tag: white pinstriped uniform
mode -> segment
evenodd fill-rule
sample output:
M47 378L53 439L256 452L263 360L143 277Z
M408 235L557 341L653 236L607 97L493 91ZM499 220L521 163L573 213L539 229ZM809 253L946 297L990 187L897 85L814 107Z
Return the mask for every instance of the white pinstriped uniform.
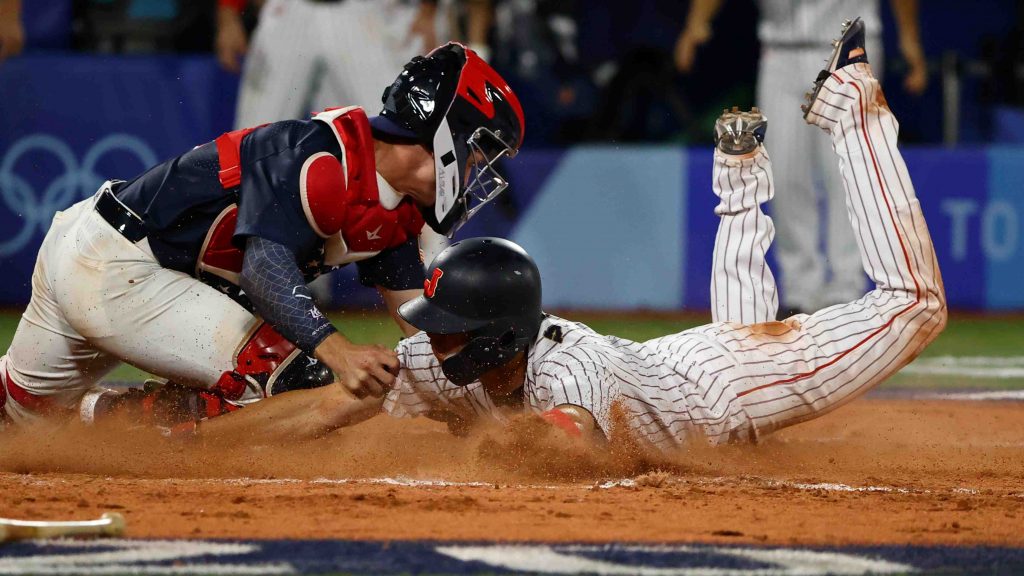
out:
M877 287L858 300L774 323L777 304L775 282L763 259L773 234L772 222L759 207L774 194L769 158L762 148L754 157L742 160L716 153L714 190L721 200L715 211L721 217L714 258L713 323L642 343L599 335L582 324L548 316L529 354L524 396L528 409L540 412L568 403L589 409L607 432L611 403L621 401L633 432L661 447L680 446L695 435L717 442L749 439L827 413L867 391L913 359L940 332L945 322L945 299L934 250L905 165L896 147L897 125L867 64L843 68L826 82L814 120L830 133L846 187L851 219L865 268ZM479 382L460 388L445 380L424 333L401 342L397 350L403 367L394 390L386 397L385 410L395 416L458 414L464 418L493 413L494 406Z

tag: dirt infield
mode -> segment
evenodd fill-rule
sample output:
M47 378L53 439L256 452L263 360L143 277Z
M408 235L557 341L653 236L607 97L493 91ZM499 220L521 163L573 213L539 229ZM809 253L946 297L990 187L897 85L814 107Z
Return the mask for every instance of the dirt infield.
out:
M171 444L154 437L107 431L40 430L31 435L8 431L0 441L0 515L33 519L98 517L102 511L117 510L127 516L130 537L418 539L566 541L745 542L776 544L976 544L1024 546L1024 403L925 401L868 398L821 419L783 432L756 446L695 449L666 461L653 461L620 452L614 460L576 450L560 457L543 438L524 452L522 438L490 431L456 439L434 422L379 419L320 441L291 446L231 447Z

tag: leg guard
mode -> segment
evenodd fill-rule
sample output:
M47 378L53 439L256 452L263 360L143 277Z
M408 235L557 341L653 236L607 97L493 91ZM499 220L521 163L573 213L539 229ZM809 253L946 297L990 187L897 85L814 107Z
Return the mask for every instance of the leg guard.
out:
M235 369L224 373L213 388L206 390L186 387L164 380L149 380L144 387L124 391L98 388L86 393L79 405L80 419L87 424L117 416L133 424L167 428L214 417L233 411L265 397L293 390L319 387L333 382L333 374L325 364L304 354L267 324L263 322L244 340L235 357Z
M187 387L164 381L148 380L143 387L120 390L97 388L86 393L79 404L79 416L82 422L89 424L113 418L118 418L130 425L156 426L166 428L171 428L184 423L197 421L213 417L241 408L229 403L216 393Z
M327 366L318 360L304 354L267 323L261 323L243 343L236 355L234 370L224 373L213 390L230 402L243 405L259 399L292 390L319 387L333 382L333 374Z

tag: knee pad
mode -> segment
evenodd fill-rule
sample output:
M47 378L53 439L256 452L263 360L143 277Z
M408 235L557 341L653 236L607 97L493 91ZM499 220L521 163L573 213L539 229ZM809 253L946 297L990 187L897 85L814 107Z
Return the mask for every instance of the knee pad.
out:
M327 366L318 360L305 354L281 335L270 324L262 323L243 341L235 357L235 370L223 373L214 389L229 401L247 403L257 399L292 390L320 387L333 382L333 374Z

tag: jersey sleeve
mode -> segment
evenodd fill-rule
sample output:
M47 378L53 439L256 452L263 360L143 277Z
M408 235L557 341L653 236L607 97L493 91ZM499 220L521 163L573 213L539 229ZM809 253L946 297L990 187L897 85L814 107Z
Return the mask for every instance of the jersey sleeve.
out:
M235 244L243 248L247 237L254 236L264 238L286 247L297 254L304 254L315 248L322 240L312 228L304 211L300 194L300 182L303 166L313 155L325 153L341 153L336 141L326 128L321 128L313 121L288 121L276 123L257 129L243 139L240 152L242 178L239 196L238 216L234 238Z
M386 396L383 408L385 412L395 417L412 417L423 416L435 409L441 395L443 376L440 372L440 366L431 361L432 355L425 334L421 333L408 338L403 339L395 349L401 368L393 386Z
M567 404L581 407L590 412L603 432L607 435L611 425L611 407L615 394L616 379L607 366L607 362L601 360L596 353L582 346L572 347L547 356L537 364L535 385L527 392L534 396L534 404L549 410L561 405Z
M450 424L455 420L472 421L478 411L474 406L474 402L480 403L480 399L473 399L478 394L479 382L465 387L456 386L445 378L439 363L433 355L427 336L422 332L400 342L396 349L401 368L395 383L386 396L383 407L384 412L394 417L410 418L422 416ZM487 409L481 405L480 410Z
M295 262L294 256L288 249L265 238L251 237L247 243L240 280L240 285L261 316L290 341L310 355L321 342L336 331L332 324L318 309Z
M422 287L425 279L424 269L419 250L417 238L414 236L403 244L383 251L379 254L369 259L357 262L360 283L369 287L379 286L391 290L417 289Z

